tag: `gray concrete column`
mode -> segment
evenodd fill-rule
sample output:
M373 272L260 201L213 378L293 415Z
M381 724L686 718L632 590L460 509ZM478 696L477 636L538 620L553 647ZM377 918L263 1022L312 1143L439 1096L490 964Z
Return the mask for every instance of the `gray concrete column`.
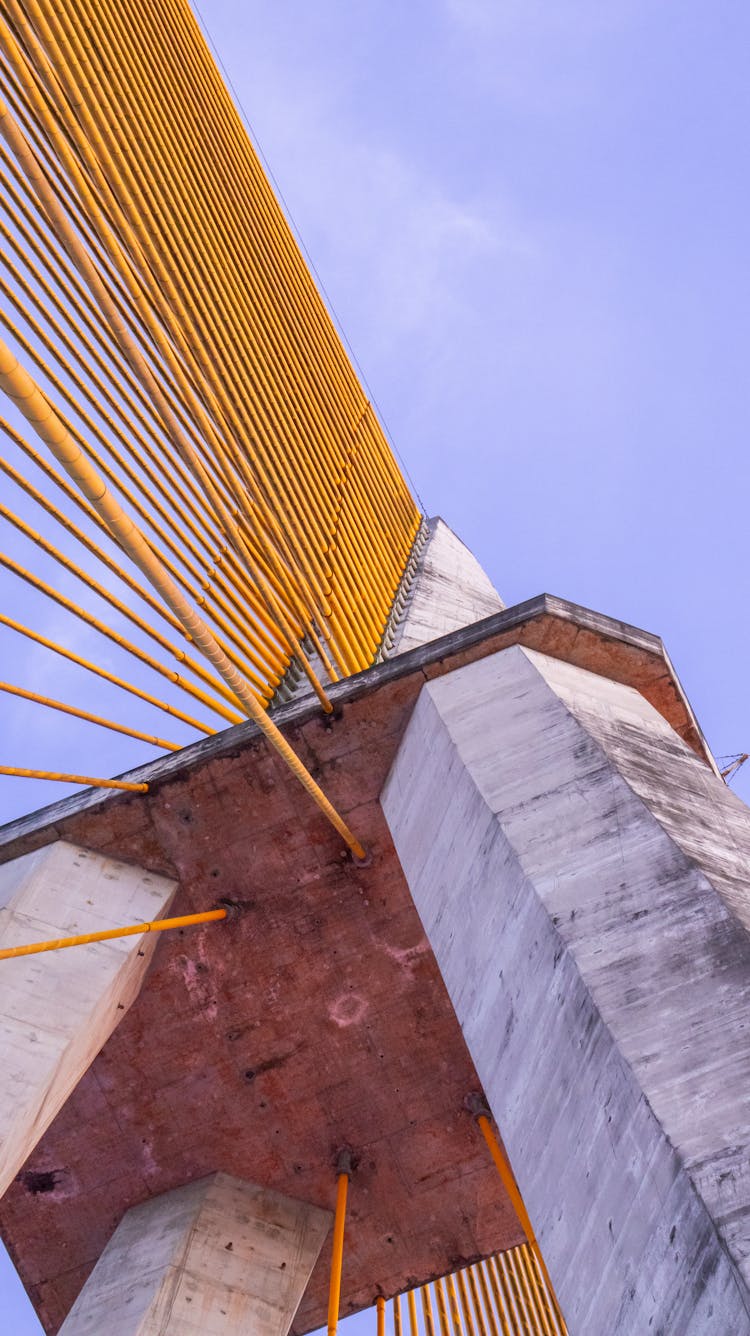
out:
M536 1228L572 1336L748 1336L750 1322L750 812L635 690L516 646L427 684L421 694L383 794L383 807L408 881Z
M4 1192L136 996L157 939L130 937L0 962L0 1195ZM59 842L0 866L0 944L2 948L87 933L148 921L163 916L175 892L175 882L63 842Z
M286 1336L331 1223L331 1213L219 1173L135 1206L125 1215L61 1328L60 1336L209 1336Z

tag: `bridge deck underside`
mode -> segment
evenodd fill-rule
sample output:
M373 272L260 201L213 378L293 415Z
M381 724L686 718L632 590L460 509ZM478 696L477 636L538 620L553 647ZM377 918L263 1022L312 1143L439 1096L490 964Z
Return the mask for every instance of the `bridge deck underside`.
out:
M288 707L276 716L300 755L372 853L372 864L360 869L344 858L339 840L249 724L239 726L140 771L151 787L145 796L81 795L0 832L0 857L7 859L58 836L180 878L174 914L203 910L227 896L241 907L236 920L163 936L141 993L0 1204L0 1228L47 1332L55 1332L124 1212L135 1203L219 1169L328 1208L334 1203L334 1154L346 1142L355 1152L343 1280L342 1313L521 1242L522 1233L463 1100L477 1085L474 1069L393 849L377 799L424 679L519 641L639 686L697 748L703 745L658 640L545 596L395 660L336 687L337 717L329 724L309 703ZM296 1319L295 1331L306 1332L324 1322L330 1255L326 1245Z

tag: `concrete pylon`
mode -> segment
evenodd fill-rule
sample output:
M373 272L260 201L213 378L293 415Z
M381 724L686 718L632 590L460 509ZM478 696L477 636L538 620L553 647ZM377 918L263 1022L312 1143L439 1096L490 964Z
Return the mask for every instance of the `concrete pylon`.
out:
M0 1192L1 1196L137 995L157 939L132 936L73 948L0 961ZM176 882L60 841L0 866L0 944L2 948L125 926L161 917L173 898Z
M416 558L415 570L407 575L402 593L397 596L394 623L384 639L385 658L401 654L463 627L482 620L503 609L505 605L475 556L439 516L428 521L422 547Z
M636 690L517 646L456 670L423 687L381 799L406 877L513 1166L571 1332L628 1336L644 1332L746 1336L750 1327L750 812Z
M379 655L383 659L393 658L471 624L485 619L504 609L505 604L475 556L439 516L424 523L417 538L393 605ZM313 689L296 664L292 664L276 696L279 702L311 695ZM309 656L311 664L322 679L325 675L324 667L310 646Z
M286 1336L331 1223L331 1213L219 1172L134 1207L125 1215L61 1328L60 1336L217 1336Z

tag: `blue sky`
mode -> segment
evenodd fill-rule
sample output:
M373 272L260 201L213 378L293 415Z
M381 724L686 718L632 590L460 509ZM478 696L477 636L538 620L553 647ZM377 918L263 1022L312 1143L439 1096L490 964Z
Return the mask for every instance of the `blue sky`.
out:
M204 1L212 35L403 460L430 514L440 513L476 552L509 604L546 590L662 634L715 753L750 750L747 662L748 337L750 286L747 252L750 7L738 0L605 0L353 0ZM0 1280L5 1306L3 1329L16 1336L40 1330L12 1279ZM139 759L125 750L112 755L111 771ZM7 819L18 805L0 790L0 817ZM741 772L734 787L750 797L750 773ZM35 789L28 806L60 796Z

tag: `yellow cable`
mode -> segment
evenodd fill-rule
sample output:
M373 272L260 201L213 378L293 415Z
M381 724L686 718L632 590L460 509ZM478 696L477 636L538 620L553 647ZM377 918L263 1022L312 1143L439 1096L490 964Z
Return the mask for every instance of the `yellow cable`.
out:
M78 707L49 698L27 689L0 680L0 691L44 706L139 740L168 751L180 751L179 744L172 743L158 737L109 720L93 714Z
M219 909L190 915L179 916L168 919L146 922L113 929L99 931L24 945L0 949L0 960L11 959L131 936L140 936L150 933L173 930L227 919L227 910Z
M9 348L0 339L0 385L15 403L106 523L116 540L155 588L181 622L187 634L216 670L262 732L340 835L355 856L362 859L366 857L365 849L300 761L278 728L265 714L251 689L226 656L209 630L192 609L160 564L140 532L106 487L49 403Z
M0 551L0 565L71 613L174 684L203 703L231 723L241 722L242 716L228 710L223 703L214 699L188 679L162 663L140 647L131 642L51 586L5 553ZM187 655L183 661L187 663Z
M0 624L26 637L92 673L113 684L173 717L208 735L214 734L216 730L187 714L171 704L153 696L144 690L110 672L101 666L93 663L67 648L58 644L14 619L0 613Z
M33 769L0 766L0 775L15 777L39 779L71 783L93 787L97 787L135 792L148 792L148 784L95 778L61 772L50 772Z
M527 1211L510 1166L501 1148L488 1117L483 1113L478 1113L475 1118L483 1135L504 1187L523 1229L540 1271L543 1277L546 1289L559 1313L559 1308L552 1283Z
M337 1189L334 1221L331 1270L327 1322L328 1336L336 1336L339 1315L343 1257L344 1236L349 1174L341 1171L337 1177Z

